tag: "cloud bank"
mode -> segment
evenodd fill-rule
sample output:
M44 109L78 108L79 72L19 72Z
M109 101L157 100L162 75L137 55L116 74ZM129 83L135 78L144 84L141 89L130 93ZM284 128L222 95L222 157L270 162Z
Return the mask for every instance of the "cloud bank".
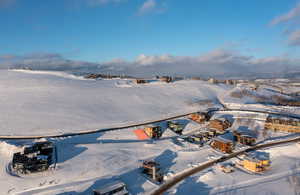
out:
M29 54L22 56L20 56L9 54L4 55L0 56L0 69L9 69L28 68L36 70L53 70L62 71L75 70L87 68L97 69L98 68L98 64L96 63L92 63L88 62L80 61L65 59L62 55L55 53L32 53L34 54Z
M155 75L189 76L209 77L212 76L223 78L221 77L249 77L272 76L276 77L295 72L300 71L300 59L283 56L260 58L255 58L251 56L243 55L237 52L223 49L217 49L198 56L175 56L168 54L164 55L150 56L142 54L132 61L128 61L120 59L115 59L111 61L96 63L66 59L62 56L58 54L48 53L39 53L22 56L8 55L4 55L0 57L0 64L1 69L14 68L30 68L36 70L50 70L67 71L77 73L88 73L93 72L115 74L123 74L140 77L151 77Z

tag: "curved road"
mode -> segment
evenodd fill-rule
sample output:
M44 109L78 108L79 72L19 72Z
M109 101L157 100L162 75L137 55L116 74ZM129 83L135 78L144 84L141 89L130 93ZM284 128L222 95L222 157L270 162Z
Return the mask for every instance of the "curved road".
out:
M244 149L233 153L228 155L225 155L217 159L206 162L196 167L187 169L179 173L171 179L166 182L160 186L160 187L153 191L150 195L161 195L168 190L186 178L203 170L214 165L215 164L226 161L230 159L238 156L246 152L247 152L268 147L292 142L298 142L300 141L300 137L296 137L291 139L278 141L262 144L261 144Z
M55 138L72 136L90 134L102 132L112 131L130 128L138 126L147 125L154 123L162 122L168 120L176 119L177 118L184 117L196 112L196 111L192 112L179 115L169 117L157 120L155 120L144 122L137 123L133 124L125 125L117 127L107 128L92 130L87 130L74 133L57 134L53 135L30 135L26 136L4 135L0 135L0 139L5 139L7 140L12 139L10 140L17 139L31 139L50 138Z
M179 115L169 117L161 119L144 122L142 122L134 124L124 125L117 127L99 129L93 130L89 130L81 131L74 133L57 134L53 135L50 134L46 135L30 135L26 136L10 135L0 135L0 139L10 140L23 139L30 139L51 138L55 138L73 136L89 134L97 133L102 132L112 131L130 128L138 126L147 125L154 123L161 122L168 120L170 120L187 116L193 113L198 112L196 111L192 112ZM270 114L288 117L296 119L300 119L300 116L291 115L287 114L283 114L274 112L264 111L260 111L241 109L232 109L226 108L223 104L224 108L225 109L212 109L208 111L208 114L218 111L227 112L235 111L246 112L261 113Z

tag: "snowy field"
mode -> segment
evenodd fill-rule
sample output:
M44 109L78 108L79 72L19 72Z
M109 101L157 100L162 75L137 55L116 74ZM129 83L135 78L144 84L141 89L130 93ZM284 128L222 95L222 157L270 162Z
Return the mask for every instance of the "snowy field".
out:
M18 151L15 145L24 144L24 141L19 142L15 141L7 143L3 142L0 145L0 167L1 171L0 180L1 191L5 194L20 194L24 195L39 194L47 195L58 194L63 195L72 194L91 194L92 190L102 185L117 179L126 183L129 191L133 194L146 194L157 187L142 176L138 170L141 160L149 159L153 159L160 164L165 173L174 174L199 163L203 163L214 156L216 157L222 154L213 150L208 146L198 148L192 145L177 145L174 141L174 136L165 137L155 141L143 141L137 140L131 129L113 132L101 133L88 135L71 137L60 139L51 139L56 143L57 149L57 166L55 170L50 170L46 172L20 176L13 176L7 171L7 167L12 156L12 152L6 151ZM168 192L168 194L177 194L182 195L187 194L245 194L250 195L257 191L256 185L261 185L260 194L292 194L293 190L297 190L297 184L293 184L291 178L294 177L299 177L300 165L300 144L290 144L282 146L266 149L265 151L270 153L272 164L271 169L262 175L252 175L241 170L236 169L234 173L226 174L222 172L215 166L197 174L187 179Z
M77 132L90 129L97 129L158 119L169 116L200 110L205 110L207 106L200 104L201 100L212 100L212 107L220 107L217 98L222 97L229 102L223 95L233 87L222 85L215 85L202 81L180 81L168 84L156 81L143 85L136 85L130 80L89 80L64 73L54 72L11 71L1 70L0 75L0 103L1 107L0 116L0 135L49 135L59 133ZM162 122L163 136L157 140L138 140L133 131L139 127L102 133L52 139L56 146L56 168L45 172L17 176L12 173L9 168L13 153L21 150L21 146L34 140L0 141L0 194L38 195L80 195L91 194L92 190L114 180L122 180L132 194L147 194L158 187L141 175L138 168L142 160L153 159L160 164L165 174L172 175L195 165L223 155L207 145L200 147L195 144L178 142L178 135L166 128L166 124ZM241 194L246 195L261 194L265 195L300 194L300 143L294 143L270 148L263 150L270 153L272 168L262 175L250 174L237 169L233 173L225 174L214 166L188 178L169 191L167 194L190 195L208 195L217 194L230 195ZM261 113L230 111L219 111L212 117L216 118L224 117L233 122L232 130L242 129L250 130L257 133L259 143L265 140L278 140L296 135L280 133L274 133L262 134L267 114ZM184 124L184 135L200 129L205 129L205 124L200 125L184 117L176 119ZM236 102L241 105L246 102Z
M158 119L169 116L200 110L203 106L195 104L197 101L210 99L214 101L219 94L224 92L227 86L212 85L205 82L197 81L181 81L169 84L158 82L154 82L144 85L137 85L129 80L88 80L63 73L35 71L14 71L0 70L0 103L1 107L0 118L0 135L50 135L60 133L66 133L97 129Z

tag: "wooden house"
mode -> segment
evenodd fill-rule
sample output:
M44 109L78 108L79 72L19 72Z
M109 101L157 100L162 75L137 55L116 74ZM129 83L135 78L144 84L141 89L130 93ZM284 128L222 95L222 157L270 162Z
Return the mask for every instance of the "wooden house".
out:
M148 83L148 81L144 79L134 79L134 83L137 84L143 84Z
M101 78L101 75L99 74L87 74L89 75L85 75L84 78L89 79L96 79Z
M246 132L240 131L235 131L233 132L234 136L234 140L239 143L245 145L250 145L250 146L255 144L256 140L256 137L252 134Z
M234 80L233 80L227 79L229 80L225 80L225 84L230 85L236 85L236 81Z
M231 127L232 124L226 119L224 118L220 118L216 119L210 120L209 124L209 128L213 130L217 130L215 131L220 134L224 133L227 128Z
M195 112L197 113L193 113L188 116L189 119L201 124L202 123L203 123L209 119L209 116L205 113L199 112Z
M233 140L229 138L230 139L226 138L222 137L223 136L218 136L213 139L211 143L211 147L213 147L215 149L225 153L232 153L234 147Z

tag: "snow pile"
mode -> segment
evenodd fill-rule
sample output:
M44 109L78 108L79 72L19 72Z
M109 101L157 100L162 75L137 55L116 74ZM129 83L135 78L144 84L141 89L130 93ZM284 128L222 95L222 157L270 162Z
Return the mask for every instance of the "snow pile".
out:
M19 152L22 150L22 147L19 147L15 145L7 143L8 142L1 141L0 144L0 153L2 157L5 156L6 158L10 158L12 157L14 153Z

